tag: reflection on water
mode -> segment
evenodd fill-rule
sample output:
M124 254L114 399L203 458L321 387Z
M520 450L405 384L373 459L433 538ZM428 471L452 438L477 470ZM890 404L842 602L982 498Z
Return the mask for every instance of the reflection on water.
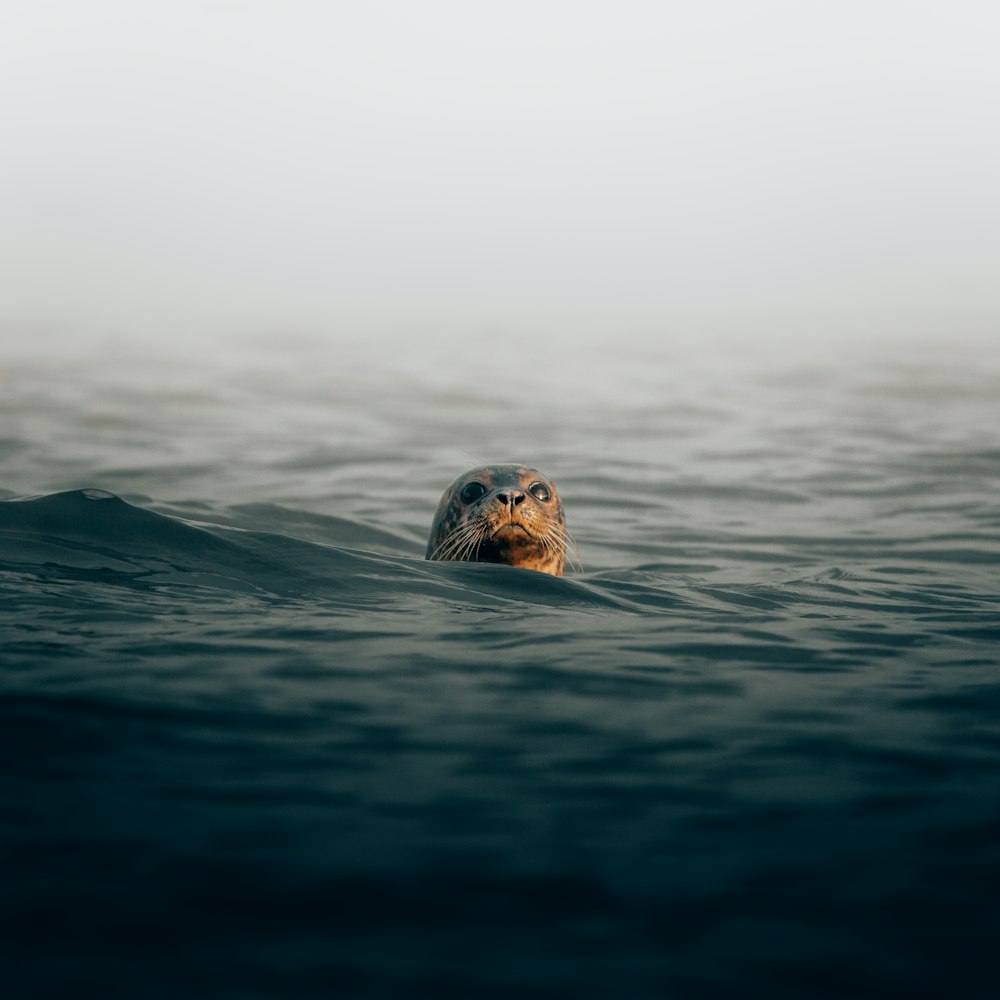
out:
M179 996L732 996L983 996L995 936L1000 690L997 674L1000 542L1000 365L995 355L816 359L593 351L528 367L518 353L465 364L454 350L416 363L341 352L276 354L260 348L227 362L18 362L3 369L0 397L4 497L34 496L0 504L0 696L5 870L3 951L21 995ZM494 566L425 563L421 558L437 496L459 471L481 461L529 461L557 480L585 568L563 580Z

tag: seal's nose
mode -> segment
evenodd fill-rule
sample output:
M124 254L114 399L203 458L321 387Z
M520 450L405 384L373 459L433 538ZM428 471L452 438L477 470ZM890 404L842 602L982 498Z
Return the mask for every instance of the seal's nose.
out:
M507 506L512 510L526 499L526 494L519 490L506 490L497 494L497 499Z

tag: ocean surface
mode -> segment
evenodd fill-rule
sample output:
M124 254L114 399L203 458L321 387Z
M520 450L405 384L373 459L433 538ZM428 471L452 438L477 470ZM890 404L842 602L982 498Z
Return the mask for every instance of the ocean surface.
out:
M1000 889L1000 349L872 344L824 350L513 343L499 338L395 349L259 339L222 352L101 348L0 354L0 974L5 998L436 998L995 997ZM425 563L422 554L439 494L461 472L479 463L532 463L558 483L578 552L565 579L491 565Z

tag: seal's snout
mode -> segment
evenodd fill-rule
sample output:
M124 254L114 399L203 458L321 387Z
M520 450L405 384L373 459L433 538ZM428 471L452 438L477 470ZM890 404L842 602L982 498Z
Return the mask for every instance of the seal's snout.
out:
M519 490L512 490L508 489L497 493L496 495L501 504L510 508L512 512L516 506L524 502L526 498L526 494Z

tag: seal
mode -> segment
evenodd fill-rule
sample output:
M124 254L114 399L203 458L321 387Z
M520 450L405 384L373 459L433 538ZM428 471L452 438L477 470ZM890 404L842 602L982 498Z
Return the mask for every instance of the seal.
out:
M555 484L535 469L517 465L491 465L473 469L458 477L444 493L437 507L425 557L430 560L500 563L554 575L564 575L568 536L562 505Z

